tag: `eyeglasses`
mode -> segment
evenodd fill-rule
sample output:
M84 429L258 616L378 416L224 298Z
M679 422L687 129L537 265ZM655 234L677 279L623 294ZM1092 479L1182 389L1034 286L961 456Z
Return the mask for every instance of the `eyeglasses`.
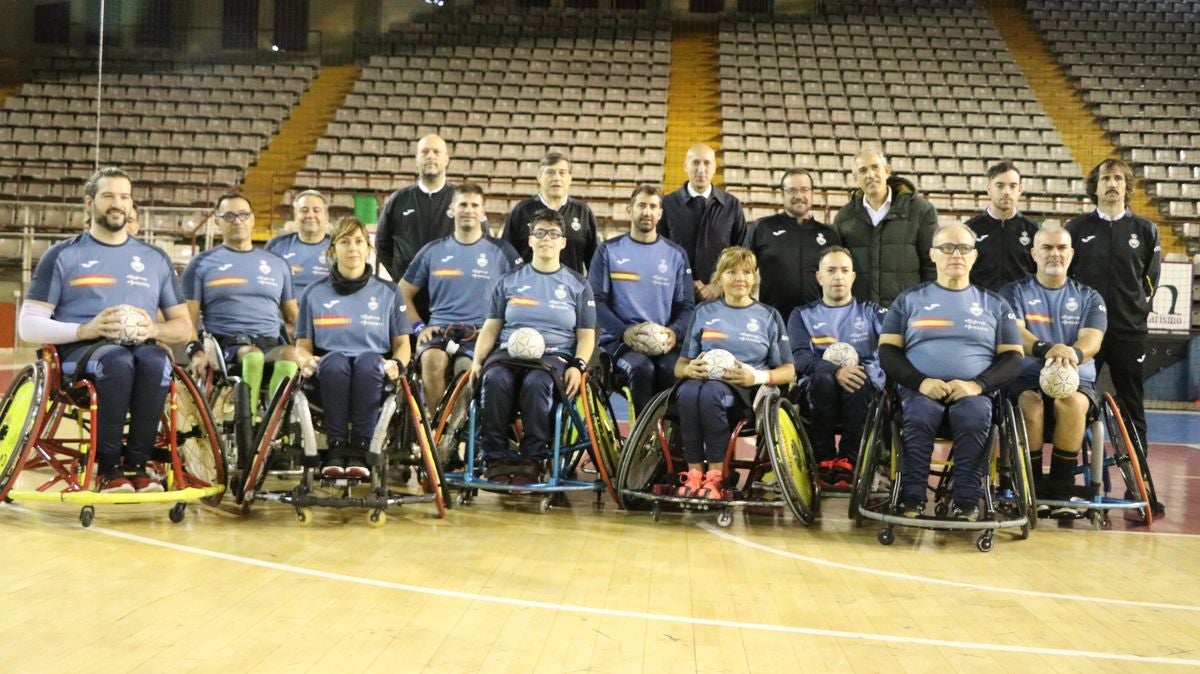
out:
M938 250L943 254L949 256L956 252L964 257L972 252L976 248L971 244L957 244L948 243L939 245L933 247Z
M548 238L551 240L557 240L563 238L563 232L556 230L538 229L531 231L530 236L539 240Z
M227 223L231 224L237 221L247 221L253 217L253 213L250 211L243 211L235 212L231 211L220 215L219 217Z
M810 188L788 188L781 191L789 197L793 197L800 194L810 194L813 190Z

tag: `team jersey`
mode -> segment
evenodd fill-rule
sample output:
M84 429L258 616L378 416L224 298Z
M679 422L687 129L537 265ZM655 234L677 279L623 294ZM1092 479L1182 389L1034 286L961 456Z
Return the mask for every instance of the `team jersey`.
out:
M690 359L698 357L700 353L716 349L726 349L740 362L757 369L772 369L781 365L793 363L793 356L789 347L789 338L781 316L775 308L757 301L746 307L732 307L722 299L702 303L696 307L692 322L688 330L681 355Z
M884 375L878 361L878 339L887 310L870 301L852 300L844 306L830 306L819 300L793 310L787 321L787 328L798 376L805 376L820 372L835 372L839 366L823 359L825 350L834 343L843 342L854 346L860 362L876 388L883 388Z
M265 245L265 250L277 255L289 264L293 278L294 291L298 294L308 286L327 277L331 271L324 256L326 249L330 246L331 240L327 234L320 242L310 244L301 240L297 232L274 237Z
M1022 342L1012 309L999 294L973 285L961 290L947 289L931 281L906 289L894 301L884 319L882 334L902 334L907 358L923 375L943 380L971 380L988 368L995 360L998 345L1022 346Z
M297 339L311 339L317 353L336 352L351 355L365 353L388 354L392 353L392 338L406 336L412 331L403 297L396 285L372 276L363 288L346 295L338 294L329 278L309 286L301 296L299 302L299 316L296 333Z
M165 310L182 304L184 300L173 265L164 251L133 237L118 245L103 244L86 232L51 247L39 260L26 295L26 299L54 305L52 319L68 323L86 323L105 309L122 304L132 305L145 310L152 318L159 309Z
M564 265L554 272L548 273L538 271L528 263L502 277L493 287L488 318L501 318L504 322L500 337L501 348L505 348L509 338L514 330L524 327L534 328L543 336L546 349L573 353L576 342L576 328L593 329L596 324L596 310L591 288L581 275Z
M1001 294L1010 304L1017 319L1023 321L1027 329L1039 339L1054 344L1075 345L1080 328L1093 328L1104 332L1107 328L1107 310L1101 297L1096 291L1070 278L1062 288L1047 288L1032 275L1023 280L1008 284L1001 290ZM1080 381L1096 382L1095 360L1089 360L1078 367ZM1024 364L1025 374L1038 372L1044 364L1045 360L1027 355Z
M690 268L683 248L661 236L651 243L641 243L627 234L601 243L588 268L588 278L596 303L597 316L602 330L599 344L606 345L620 342L625 329L647 321L668 327L675 332L677 341L681 341L694 309L694 290Z
M481 326L488 311L492 285L501 277L521 263L521 259L509 243L486 235L472 244L462 244L451 235L431 242L422 247L408 267L402 280L419 288L427 288L430 299L430 325L444 326L456 323Z
M231 336L241 335L274 336L281 334L283 323L280 306L283 302L294 299L291 270L283 259L264 250L237 251L222 245L200 253L188 265L184 274L183 284L185 299L200 302L200 310L205 329L214 335Z

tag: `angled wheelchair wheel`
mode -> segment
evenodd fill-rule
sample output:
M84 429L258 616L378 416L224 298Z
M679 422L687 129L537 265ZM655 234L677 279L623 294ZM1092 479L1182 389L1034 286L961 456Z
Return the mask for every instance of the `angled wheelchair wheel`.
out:
M1103 402L1105 420L1112 453L1112 460L1121 475L1130 500L1147 503L1146 507L1137 509L1138 520L1148 525L1153 523L1153 510L1149 492L1146 485L1138 454L1119 409L1111 394L1105 393Z
M307 402L300 389L301 376L297 374L278 387L273 397L266 417L259 428L254 445L255 450L243 475L239 503L242 514L248 514L252 508L256 495L262 488L266 479L270 457L274 447L280 441L280 436L288 432L287 426L290 421L292 407L299 401L307 411Z
M1026 523L1021 528L1021 539L1027 538L1036 521L1036 507L1033 494L1030 462L1027 442L1025 438L1024 423L1011 402L1003 400L1002 407L1001 457L1000 455L1001 486L1010 488L1012 493L1002 493L996 507L1006 508L1005 515L1015 519L1026 518Z
M610 495L616 503L620 503L620 499L615 483L615 479L620 459L621 444L618 430L607 394L591 377L585 376L584 391L577 399L577 405L582 408L582 416L586 424L590 442L592 459Z
M400 403L406 408L402 411L406 415L407 431L412 435L409 439L420 450L423 475L419 481L426 493L434 495L439 517L444 517L448 502L443 466L433 441L433 436L421 407L412 393L407 381L402 379L400 383Z
M464 435L467 424L472 398L469 372L463 372L455 380L453 385L447 389L431 420L433 428L432 438L436 448L441 466L457 467L465 458L460 455L460 445L465 443Z
M655 395L645 406L624 445L618 466L616 482L619 505L626 510L644 509L648 507L647 501L630 496L628 492L649 492L654 486L669 479L666 453L679 450L682 441L676 425L669 422L667 415L671 390Z
M883 395L878 395L869 407L857 459L855 463L853 481L848 508L848 517L857 524L861 522L859 510L867 505L878 466L886 457L886 448L885 439L890 430L885 412L887 403Z
M811 444L802 425L798 421L798 416L790 402L776 398L770 406L765 438L771 462L784 499L796 518L808 525L816 519L820 505L819 490L816 479L816 466Z
M174 441L179 457L185 485L172 485L172 488L203 487L226 484L226 467L219 434L205 399L189 375L176 365L174 369L176 384L175 399L176 409L175 414ZM215 506L222 500L224 489L202 500L208 505Z
M46 406L42 402L45 398L46 378L44 374L45 363L38 361L23 368L14 378L0 403L0 501L5 497L23 465L33 438L37 436L44 422Z

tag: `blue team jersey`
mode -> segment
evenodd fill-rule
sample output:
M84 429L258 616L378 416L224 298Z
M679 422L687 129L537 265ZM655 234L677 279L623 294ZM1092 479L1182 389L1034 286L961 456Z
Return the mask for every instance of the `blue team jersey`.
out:
M716 349L726 349L740 362L757 369L766 369L793 363L793 356L789 347L789 338L781 316L775 308L757 301L746 307L733 307L719 299L702 303L696 307L691 324L687 332L681 355L690 359L696 358L700 353Z
M830 306L819 300L794 309L786 324L799 376L808 375L818 371L835 372L839 367L831 362L823 360L825 350L831 345L838 342L848 343L855 348L862 366L877 389L884 385L884 375L878 361L878 340L887 310L874 302L855 300L843 306Z
M119 246L100 243L87 232L53 246L40 258L26 295L27 299L54 305L52 319L69 323L86 323L106 308L124 304L140 307L153 317L159 309L165 310L182 304L184 300L173 265L164 251L131 236Z
M265 250L275 254L287 262L293 277L293 285L297 295L310 285L324 279L329 275L330 269L324 255L331 242L330 236L326 235L321 241L311 244L303 242L295 232L275 237L266 244Z
M202 321L206 330L214 335L229 336L243 335L260 336L277 336L281 334L283 323L280 306L283 302L294 299L291 270L283 259L264 250L237 251L223 245L203 252L195 257L186 268L183 281L185 299L199 302Z
M694 307L694 288L686 254L679 245L662 237L651 243L640 243L627 234L602 243L588 266L589 282L597 304L598 319L602 329L599 343L607 345L619 342L626 328L648 321L674 329L678 342L687 328Z
M338 294L329 277L308 287L300 297L296 338L312 340L317 353L336 352L352 355L371 353L386 355L392 352L392 338L406 336L412 331L403 297L395 284L373 277L360 289L348 295Z
M1033 274L1025 279L1013 282L1001 289L1001 294L1011 305L1017 319L1024 321L1026 328L1039 339L1055 344L1075 345L1080 328L1093 328L1104 332L1107 328L1107 310L1098 292L1073 279L1069 279L1063 287L1055 289L1048 288L1039 283ZM1089 360L1077 369L1081 381L1096 382L1095 360ZM1024 363L1025 374L1039 372L1045 360L1027 356Z
M564 265L552 273L539 272L529 263L504 276L493 286L491 306L487 317L503 319L504 323L500 338L501 349L505 346L513 330L529 326L543 335L547 350L573 352L576 344L576 328L594 329L596 322L596 311L591 288L580 274Z
M902 292L894 301L884 319L882 333L903 335L906 354L910 362L924 375L943 380L972 380L993 364L998 345L1022 346L1022 342L1012 309L999 294L973 285L961 290L950 290L930 281L912 287Z
M462 244L450 235L424 245L409 265L402 279L414 286L428 289L430 300L430 325L444 326L456 323L481 326L488 312L490 297L489 292L496 281L521 263L520 257L510 244L487 235L472 244Z

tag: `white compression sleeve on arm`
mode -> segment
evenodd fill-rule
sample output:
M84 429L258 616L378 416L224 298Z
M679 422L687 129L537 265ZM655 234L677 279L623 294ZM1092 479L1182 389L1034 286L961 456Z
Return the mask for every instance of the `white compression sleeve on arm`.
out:
M80 324L57 321L52 318L52 308L36 303L27 301L22 303L19 316L18 323L20 337L25 341L38 344L62 344L78 341L78 331Z

